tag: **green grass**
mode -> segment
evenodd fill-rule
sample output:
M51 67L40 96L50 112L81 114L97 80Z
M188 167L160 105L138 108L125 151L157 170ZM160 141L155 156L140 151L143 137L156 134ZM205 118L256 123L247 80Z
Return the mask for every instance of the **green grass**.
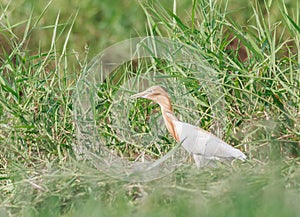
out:
M1 3L0 24L0 185L0 216L295 216L299 215L300 191L300 171L299 167L300 145L300 51L299 5L292 1L286 4L281 1L256 2L234 1L177 1L177 14L173 13L173 1L166 1L163 5L157 1L144 1L140 3L125 1L75 1L69 2L51 1L49 5L34 1L14 1ZM248 161L242 164L222 165L218 168L204 168L200 170L187 163L166 177L146 183L139 183L119 180L108 176L93 167L88 160L76 160L72 146L78 145L73 121L74 111L72 97L76 82L92 57L110 44L132 37L145 34L163 36L196 48L216 71L223 103L219 120L215 115L207 95L195 78L191 78L188 70L164 61L155 61L155 66L176 81L181 91L191 93L184 96L174 87L170 91L176 114L183 120L214 132L221 122L222 139L243 150L248 155ZM106 106L99 109L99 124L108 130L103 135L112 149L117 150L120 156L131 158L144 149L119 138L118 131L110 131L110 125L104 121L111 118L109 109L114 96L112 91ZM151 132L147 124L143 125L146 119L160 114L158 108L145 100L130 102L131 109L130 120L133 128L141 132ZM164 135L163 140L147 149L149 157L157 158L176 145L170 136ZM137 68L122 67L129 71L146 71L151 69L153 62L146 61ZM191 106L182 106L185 101Z

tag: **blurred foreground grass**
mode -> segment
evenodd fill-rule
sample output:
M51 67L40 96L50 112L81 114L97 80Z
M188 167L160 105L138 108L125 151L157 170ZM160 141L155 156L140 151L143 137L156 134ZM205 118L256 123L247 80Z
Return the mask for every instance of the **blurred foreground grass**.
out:
M37 171L33 169L24 171L19 168L14 170L10 178L12 182L7 184L1 192L8 192L2 195L2 201L1 216L107 216L241 216L270 216L274 217L285 216L297 216L300 210L298 205L300 201L299 195L300 191L300 169L295 163L276 161L278 162L263 165L259 164L246 164L237 168L222 167L217 169L206 169L199 170L194 167L182 167L171 175L161 179L146 183L131 183L119 181L105 176L97 171L81 164L66 165L62 168L54 167Z
M286 2L227 2L209 1L196 1L194 5L189 1L178 2L177 9L178 16L172 13L173 1L166 1L163 6L157 1L144 1L141 8L135 1L54 1L47 4L40 1L14 1L1 3L1 39L0 110L0 216L190 216L299 216L300 190L299 148L300 132L300 102L299 5L292 1ZM248 144L242 147L250 160L244 164L197 170L192 166L183 166L170 176L147 183L129 183L113 179L92 168L85 163L75 161L72 147L76 142L73 122L72 93L77 78L91 57L107 45L133 36L146 34L162 35L195 46L203 51L203 55L219 73L226 100L224 111L227 121L224 138L232 144L239 145L242 140ZM205 117L199 122L209 130L210 119ZM201 108L201 98L195 97L195 104ZM197 114L203 111L193 111Z

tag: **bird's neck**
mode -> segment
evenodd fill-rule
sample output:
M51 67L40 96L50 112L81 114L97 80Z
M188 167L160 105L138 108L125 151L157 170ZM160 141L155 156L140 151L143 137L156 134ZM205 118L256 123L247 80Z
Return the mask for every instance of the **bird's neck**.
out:
M160 104L161 109L164 120L165 123L168 130L173 137L178 141L179 141L179 139L174 123L175 125L175 121L179 121L178 120L174 114L173 111L172 107L170 102L166 103L163 104L165 105L162 105Z

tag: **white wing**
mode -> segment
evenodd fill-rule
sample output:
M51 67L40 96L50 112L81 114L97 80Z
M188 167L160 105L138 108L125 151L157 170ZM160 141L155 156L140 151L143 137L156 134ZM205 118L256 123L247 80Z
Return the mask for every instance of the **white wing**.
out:
M241 160L246 159L246 156L239 150L229 145L214 135L208 132L190 124L181 122L177 120L175 124L176 131L181 142L183 147L190 153L197 155L202 155L204 158L212 160L218 160L224 158L237 158Z

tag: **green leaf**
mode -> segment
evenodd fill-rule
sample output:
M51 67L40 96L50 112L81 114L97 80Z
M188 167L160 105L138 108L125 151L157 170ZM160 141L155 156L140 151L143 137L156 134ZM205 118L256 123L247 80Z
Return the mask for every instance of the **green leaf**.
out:
M287 15L289 14L284 13L285 15L291 23L294 28L300 33L300 26L296 24L294 20L289 16Z

